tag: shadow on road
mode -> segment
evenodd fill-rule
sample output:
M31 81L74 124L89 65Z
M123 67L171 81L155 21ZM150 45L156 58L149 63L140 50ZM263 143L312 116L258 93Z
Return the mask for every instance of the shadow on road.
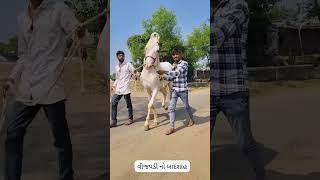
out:
M98 176L92 179L89 180L105 180L109 179L109 175L110 176L108 172L105 172L105 173Z
M74 168L76 174L80 180L85 179L91 179L105 172L109 167L109 158L108 153L109 145L109 141L107 124L105 112L79 112L75 113L68 113L67 118L69 125L73 146ZM28 132L25 139L23 170L23 175L24 179L28 180L34 176L41 177L44 179L50 179L57 178L58 166L55 149L53 145L52 146L53 141L48 122L43 112L40 111L28 129ZM4 156L3 147L0 147L0 180L1 180L3 173L3 162Z
M184 108L185 107L180 107L176 109L175 114L175 122L179 122L180 121L182 122L186 120L187 118L186 112ZM160 120L158 126L154 127L151 127L150 130L153 129L166 125L169 125L169 116L167 112L163 113L159 113L158 115L158 118L165 117L165 119L164 120ZM206 123L210 121L210 120L209 116L204 117L196 116L194 115L194 119L195 125L198 125ZM144 122L146 118L146 115L139 118L135 119L136 122ZM152 125L153 121L153 113L150 118L150 125ZM181 126L176 129L176 131L178 131L182 129L186 127L182 126ZM197 110L191 107L191 110L193 114L195 114L195 113ZM122 123L119 125L123 125L123 123Z
M211 179L218 180L249 180L254 179L254 174L246 158L241 152L238 146L233 144L227 144L223 145L214 146L213 152L211 152ZM272 170L267 170L268 180L320 180L320 173L316 172L305 175L299 174L286 174ZM275 157L279 153L261 144L259 144L260 149L262 153L265 165L268 165Z

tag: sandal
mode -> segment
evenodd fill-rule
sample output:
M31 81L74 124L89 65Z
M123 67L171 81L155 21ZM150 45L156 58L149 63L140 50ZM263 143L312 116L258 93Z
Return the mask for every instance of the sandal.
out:
M134 120L133 122L133 119L129 119L125 124L125 125L129 125L133 124Z
M169 128L165 133L165 135L169 135L173 133L174 133L175 129L174 131L174 128Z

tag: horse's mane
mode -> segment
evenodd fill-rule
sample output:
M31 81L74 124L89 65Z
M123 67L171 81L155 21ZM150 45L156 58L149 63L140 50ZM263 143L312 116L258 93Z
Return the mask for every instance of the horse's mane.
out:
M158 45L159 47L159 35L156 33L152 33L149 40L146 45L144 49L144 54L146 54L146 53L151 51L154 47L154 46ZM159 67L159 62L160 64L159 56L156 57L155 68L158 69Z
M159 43L159 40L156 38L155 37L151 37L147 43L144 50L146 51L144 52L146 52L150 51L153 47Z

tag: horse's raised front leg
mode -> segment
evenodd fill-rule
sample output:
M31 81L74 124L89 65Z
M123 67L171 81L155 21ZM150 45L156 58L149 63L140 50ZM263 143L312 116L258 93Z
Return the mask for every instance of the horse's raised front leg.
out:
M148 107L148 111L146 119L144 126L144 130L147 131L149 130L149 126L150 114L151 109L149 108Z
M151 97L148 105L148 109L153 111L154 117L154 124L156 127L158 123L157 120L157 116L156 111L154 105L154 103L156 99L158 93L158 89L153 89Z
M154 115L154 127L158 126L157 114L156 110L154 106L152 106L152 110Z

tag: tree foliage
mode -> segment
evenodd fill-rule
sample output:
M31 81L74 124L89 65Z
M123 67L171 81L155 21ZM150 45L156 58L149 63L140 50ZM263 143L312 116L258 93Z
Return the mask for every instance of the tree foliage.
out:
M65 0L65 3L68 4L71 9L73 9L78 20L82 22L90 18L95 16L103 11L107 7L109 0ZM99 18L88 25L86 27L90 33L96 34L100 34L105 24L106 20L106 16L101 16L103 17Z
M160 61L173 62L171 52L174 47L180 47L183 52L183 59L189 63L189 78L192 77L194 69L198 60L202 59L208 56L209 51L210 35L210 30L209 25L204 23L199 27L194 28L192 33L188 36L186 42L184 42L180 33L180 30L177 26L177 21L176 16L174 12L170 11L164 7L161 7L152 14L151 18L146 20L142 22L142 26L144 30L143 34L137 34L132 36L128 38L127 42L130 52L132 56L132 62L135 67L142 65L144 56L144 50L145 46L149 39L150 35L154 32L159 33L160 37Z
M0 54L12 54L16 55L17 53L18 44L17 46L18 41L16 36L15 36L11 38L10 38L7 43L0 43Z
M143 55L145 45L146 45L152 32L157 32L160 36L160 61L171 61L171 50L176 46L182 46L182 41L180 33L177 27L177 23L175 14L164 7L160 7L159 9L154 12L151 18L142 22L143 30L144 28L144 33L139 35L134 35L128 38L127 44L132 55L133 64L137 66L143 64L144 53Z
M309 5L311 6L309 9L308 15L309 19L311 17L317 17L320 22L320 8L319 4L317 0L313 0L313 4Z
M207 66L209 65L209 61L210 43L209 38L210 40L210 27L208 24L204 23L202 23L200 27L194 27L192 32L187 38L186 46L188 51L190 52L188 58L193 61L194 65L198 60L203 59L207 59L208 61L206 65Z

